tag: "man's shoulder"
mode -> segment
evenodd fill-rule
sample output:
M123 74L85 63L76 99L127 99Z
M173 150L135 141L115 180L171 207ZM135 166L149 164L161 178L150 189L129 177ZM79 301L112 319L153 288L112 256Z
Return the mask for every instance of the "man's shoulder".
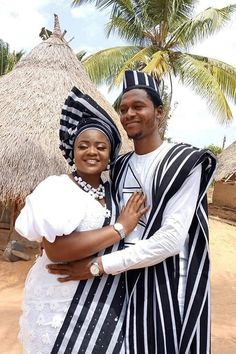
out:
M168 151L170 152L168 153L173 153L180 154L181 152L187 154L197 153L201 154L207 152L207 150L203 149L188 143L182 142L180 143L168 143L169 147Z
M122 154L120 154L117 158L115 162L115 165L119 164L123 161L127 159L129 159L134 152L135 151L129 151L129 152Z
M177 143L172 146L168 151L163 160L163 164L168 164L171 166L178 166L176 165L182 166L185 168L193 167L199 164L204 164L205 167L210 165L214 169L216 165L217 160L214 154L210 151L204 148L200 148L195 146L188 143Z

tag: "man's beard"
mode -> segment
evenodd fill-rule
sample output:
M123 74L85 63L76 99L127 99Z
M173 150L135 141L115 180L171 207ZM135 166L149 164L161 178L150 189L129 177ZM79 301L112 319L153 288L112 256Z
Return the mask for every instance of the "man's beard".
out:
M129 139L136 140L140 140L141 139L143 135L142 136L142 131L135 133L132 135L130 135L127 133Z

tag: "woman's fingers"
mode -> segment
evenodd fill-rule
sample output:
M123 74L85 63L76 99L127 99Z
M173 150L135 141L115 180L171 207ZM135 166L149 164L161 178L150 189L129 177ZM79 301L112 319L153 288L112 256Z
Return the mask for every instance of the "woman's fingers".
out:
M144 196L142 192L134 192L130 198L129 199L126 205L126 207L129 207L134 206L138 203L143 200Z
M146 200L146 196L142 194L139 199L138 199L136 204L137 208L138 211L143 205L144 207Z
M127 203L128 204L130 204L138 200L142 194L142 192L140 191L136 191L134 192L133 192Z
M150 207L149 206L142 209L139 211L140 215L140 217L146 214Z
M126 205L126 209L131 209L136 212L138 212L139 211L141 207L145 205L146 197L142 192L134 192L133 194L128 201Z

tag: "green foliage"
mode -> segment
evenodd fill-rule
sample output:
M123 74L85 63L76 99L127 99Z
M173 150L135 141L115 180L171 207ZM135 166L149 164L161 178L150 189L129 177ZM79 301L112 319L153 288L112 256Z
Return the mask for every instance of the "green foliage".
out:
M105 83L111 86L119 85L126 69L135 69L142 70L156 77L162 83L162 87L170 86L170 94L167 100L167 105L171 106L172 90L172 78L177 76L182 84L191 88L206 101L211 112L223 123L232 120L233 116L228 102L229 98L235 102L236 98L236 68L218 60L194 54L190 51L193 46L213 35L224 27L231 19L236 10L236 3L220 9L214 8L209 8L194 16L194 7L197 0L120 0L116 1L110 0L73 0L73 6L92 3L100 10L110 7L110 22L105 26L108 37L113 31L128 42L128 46L109 48L98 52L82 60L92 80L98 84Z
M1 39L0 40L0 76L1 76L11 71L16 63L18 62L24 53L23 51L10 53L9 49L9 45Z
M169 142L167 143L172 143L173 141L171 137L164 137L164 139L162 140Z
M82 50L80 51L76 54L76 55L79 61L83 61L82 60L87 53L85 52L87 51Z
M224 150L220 147L216 145L212 144L209 145L204 147L206 149L211 150L209 151L213 152L213 154L217 156L218 155Z
M0 76L4 74L7 70L8 62L9 48L8 44L4 42L0 39Z

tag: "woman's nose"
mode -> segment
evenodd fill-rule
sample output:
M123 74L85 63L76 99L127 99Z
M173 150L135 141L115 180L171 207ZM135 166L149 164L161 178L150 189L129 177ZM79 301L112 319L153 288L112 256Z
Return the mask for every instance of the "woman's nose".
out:
M91 145L88 150L88 154L92 155L96 155L97 154L97 150L96 147Z

